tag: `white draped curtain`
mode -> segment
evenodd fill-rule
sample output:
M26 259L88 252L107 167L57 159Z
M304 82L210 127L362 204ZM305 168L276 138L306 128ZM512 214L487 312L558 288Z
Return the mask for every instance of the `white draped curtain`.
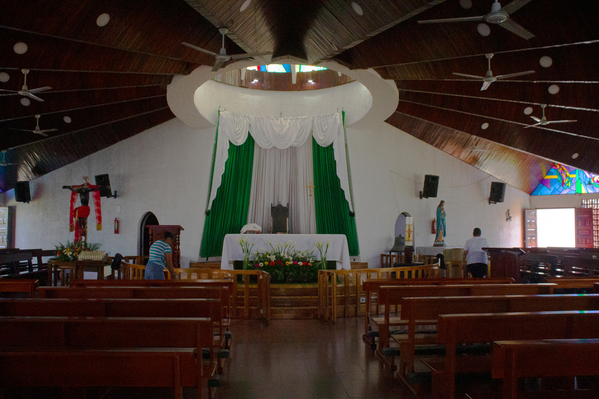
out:
M318 116L280 118L247 116L221 111L219 121L217 146L214 167L213 182L208 206L209 210L221 183L230 144L241 145L246 141L247 135L251 134L256 143L254 158L251 195L248 222L260 224L266 234L271 231L270 207L280 203L285 206L289 203L290 215L289 229L295 233L307 233L316 231L313 197L309 196L307 186L313 182L312 147L312 137L323 147L333 144L338 175L351 211L353 208L350 196L342 118L340 113Z

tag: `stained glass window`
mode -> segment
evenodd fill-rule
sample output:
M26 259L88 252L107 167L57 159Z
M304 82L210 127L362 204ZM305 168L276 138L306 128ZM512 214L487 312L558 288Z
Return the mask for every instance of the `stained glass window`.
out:
M532 194L533 196L550 195L578 194L591 193L599 193L599 176L576 168L561 164L556 163L552 169L548 172Z

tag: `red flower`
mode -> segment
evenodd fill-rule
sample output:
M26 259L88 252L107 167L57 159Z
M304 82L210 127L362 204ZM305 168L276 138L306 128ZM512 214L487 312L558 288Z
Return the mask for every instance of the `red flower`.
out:
M272 260L270 263L270 266L274 266L275 264L274 260L273 262Z

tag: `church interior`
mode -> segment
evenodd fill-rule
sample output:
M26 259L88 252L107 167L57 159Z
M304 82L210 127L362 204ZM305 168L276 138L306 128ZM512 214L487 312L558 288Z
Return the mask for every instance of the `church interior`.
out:
M303 0L129 0L125 2L30 0L4 2L0 22L0 321L23 336L0 356L0 397L173 397L264 398L488 398L599 396L599 365L589 360L598 349L599 242L599 109L598 100L599 8L590 0ZM177 292L212 302L194 306L196 340L212 328L211 341L180 344L176 352L145 348L135 352L122 349L147 343L109 341L105 347L82 348L106 331L158 328L108 320L104 324L67 327L67 316L101 317L82 310L94 290L97 302L137 308L123 298L125 291L163 300L148 306L157 312L144 318L191 318ZM38 383L8 377L42 351L71 378L40 378ZM173 233L165 283L143 280L150 247ZM129 364L156 374L154 386L142 379L125 383L99 369L114 362L113 344ZM466 244L482 229L486 279L472 278ZM37 345L37 330L57 337L69 328L91 331L78 346ZM7 310L34 301L47 301L39 314ZM163 340L180 327L162 322ZM53 314L50 301L73 303ZM75 373L87 367L89 355L98 373ZM31 327L25 316L38 317L41 328ZM115 381L106 388L88 375ZM30 372L52 375L41 365Z

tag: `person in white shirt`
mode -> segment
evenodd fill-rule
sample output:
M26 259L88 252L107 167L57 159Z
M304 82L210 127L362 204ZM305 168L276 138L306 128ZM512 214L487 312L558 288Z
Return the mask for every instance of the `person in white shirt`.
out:
M473 231L473 237L466 242L464 248L464 257L467 267L467 271L471 274L473 278L482 278L486 277L488 265L487 254L482 248L487 248L489 245L486 239L481 237L481 229L477 227Z

